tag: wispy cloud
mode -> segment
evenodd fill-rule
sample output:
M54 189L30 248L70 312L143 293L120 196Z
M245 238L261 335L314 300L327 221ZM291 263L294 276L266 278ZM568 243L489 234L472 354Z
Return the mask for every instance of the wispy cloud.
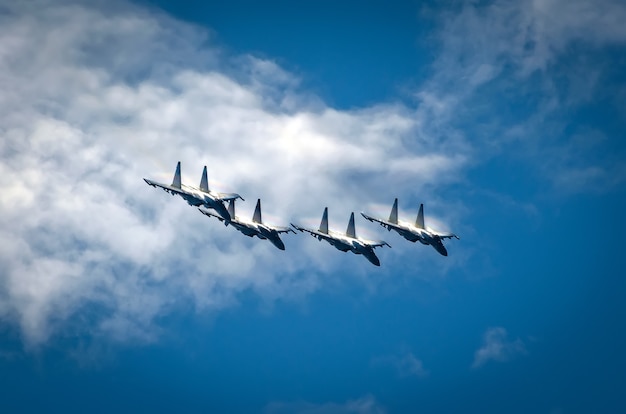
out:
M373 366L379 366L392 367L400 377L416 377L423 378L427 377L430 373L427 369L425 369L422 361L418 358L409 350L403 350L401 353L394 354L376 357L372 361Z
M455 180L468 158L454 140L433 136L408 107L393 102L350 111L337 111L298 87L298 79L269 60L248 56L227 56L211 44L208 31L122 1L107 9L105 3L53 2L4 2L0 28L0 135L0 174L6 178L0 185L0 260L4 268L0 280L0 319L19 327L26 345L44 344L51 335L62 334L69 320L82 333L124 342L154 341L159 337L158 317L188 305L200 313L236 304L238 292L249 288L268 300L298 298L320 288L326 274L345 268L362 275L371 270L362 258L342 255L305 237L286 236L287 252L278 252L270 244L248 239L204 217L181 201L146 186L141 177L170 181L176 161L182 161L183 182L198 183L203 165L208 165L211 187L221 191L237 191L249 200L240 205L238 215L251 215L255 197L263 198L266 219L282 225L292 220L317 222L324 206L329 205L331 226L344 227L349 214L371 200L370 194L390 201L399 192L410 194ZM402 246L389 254L402 254ZM367 234L364 225L356 231Z
M472 368L479 368L491 360L499 362L507 361L519 355L527 353L524 343L518 338L514 340L509 340L507 332L503 327L493 327L487 329L483 337L483 344L475 353Z
M264 411L267 414L322 414L383 414L387 411L378 403L374 397L370 395L365 396L354 400L350 400L344 403L336 403L332 402L317 404L309 402L273 402L267 405Z
M545 72L554 69L551 65L565 53L567 48L575 41L589 47L600 47L610 45L623 45L626 41L626 30L621 22L626 15L626 7L622 2L614 0L603 0L591 3L585 0L553 0L520 2L512 0L493 0L486 2L460 1L459 7L440 16L445 27L440 33L442 52L438 59L438 68L443 70L436 76L452 78L454 74L463 76L456 79L456 84L466 86L465 90L478 87L501 75L507 66L512 68L521 76L526 76L535 71Z
M478 160L510 153L534 166L534 171L560 193L608 191L626 182L626 173L621 166L624 154L616 143L620 141L619 127L605 130L605 125L594 116L586 117L584 111L591 105L601 105L601 112L623 113L626 91L619 74L624 71L624 63L615 58L612 50L623 51L626 46L626 31L622 23L626 10L624 2L608 0L591 3L585 0L567 1L556 0L523 2L507 0L495 0L487 2L460 2L456 11L438 15L444 28L439 35L441 50L434 64L435 74L417 94L423 109L432 108L432 112L447 115L443 128L449 133L460 133L470 137ZM589 141L599 134L607 136L605 141L585 150L580 145L580 135L590 135Z
M429 371L424 368L422 361L413 355L414 354L410 352L402 356L402 358L397 361L397 368L401 376L410 376L425 377L429 375Z

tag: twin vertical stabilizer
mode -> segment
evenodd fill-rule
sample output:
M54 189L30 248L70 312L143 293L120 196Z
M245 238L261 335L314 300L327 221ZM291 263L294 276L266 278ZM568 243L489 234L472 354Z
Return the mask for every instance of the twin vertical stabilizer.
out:
M182 162L178 161L173 181L171 186L177 188L181 188L181 163ZM207 167L205 165L204 167L200 184L200 189L204 192L209 192L208 183L207 171Z
M253 217L252 221L256 223L262 223L261 208L261 203L259 198L257 201L257 202Z
M181 188L181 164L180 160L177 164L177 165L173 181L171 186L177 188Z
M398 224L398 200L399 199L395 198L391 212L388 221L393 224ZM424 220L423 204L420 204L418 214L415 223L415 227L422 229L425 229Z
M207 173L207 168L205 165L204 167L200 184L200 190L204 192L209 192L208 182Z
M348 226L346 232L346 236L353 238L356 238L355 228L354 213L355 212L352 212L349 221Z
M325 207L322 219L318 231L325 234L328 234L328 207Z
M398 200L399 199L395 198L394 202L389 218L389 222L394 224L398 224Z
M231 219L235 219L236 215L235 214L235 199L231 199L229 202L229 204L227 210L231 218Z
M421 229L425 229L424 223L424 219L423 204L420 204L419 212L418 213L415 224L416 227Z

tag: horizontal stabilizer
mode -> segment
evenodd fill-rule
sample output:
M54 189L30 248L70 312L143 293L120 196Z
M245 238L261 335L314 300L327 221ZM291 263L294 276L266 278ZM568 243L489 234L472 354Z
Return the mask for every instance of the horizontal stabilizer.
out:
M177 164L176 170L175 173L172 184L172 187L179 188L181 188L181 163L180 160Z
M243 197L236 193L219 193L219 195L218 200L223 201L228 201L236 199L240 199L243 201L245 201Z

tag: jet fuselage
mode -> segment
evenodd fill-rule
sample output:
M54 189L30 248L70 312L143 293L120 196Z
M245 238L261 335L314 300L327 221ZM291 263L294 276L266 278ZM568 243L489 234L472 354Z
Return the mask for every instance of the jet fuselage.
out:
M374 243L361 239L352 238L337 232L331 231L327 234L314 231L308 231L319 240L324 240L339 250L345 252L350 251L355 254L364 256L373 264L380 267L380 261L374 252L373 247L369 244Z
M195 187L182 184L180 188L143 178L148 185L161 188L165 191L173 195L178 195L186 201L189 205L197 207L202 206L213 209L218 212L226 222L230 222L231 218L229 213L221 200L217 199L213 194L205 192Z
M426 229L417 228L408 223L400 221L400 222L396 224L387 222L388 226L406 239L412 242L419 242L424 245L430 245L442 255L447 257L448 253L447 250L443 244L440 236Z
M242 233L250 237L257 236L259 239L268 240L278 248L281 250L285 250L285 246L279 236L278 232L273 228L265 224L239 219L239 217L235 217L235 220L231 219L230 224Z
M378 223L390 231L393 230L406 239L412 242L419 242L424 245L430 245L439 253L444 256L448 255L447 250L443 244L441 235L435 232L425 229L419 228L411 224L404 221L399 221L396 223L372 217L365 214L361 213L363 217L370 221ZM447 237L451 237L448 234Z
M309 229L298 226L292 223L293 227L302 232L307 232L320 241L324 240L337 249L344 252L350 251L355 254L362 255L375 265L380 267L380 262L374 251L374 247L389 246L389 244L383 241L372 241L363 239L356 236L354 217L354 213L351 213L347 230L345 234L333 231L328 229L328 208L325 208L320 226L318 230Z
M261 215L261 207L259 198L256 205L255 213L252 220L247 220L236 216L235 211L234 200L230 201L228 212L231 218L228 223L219 215L205 209L199 208L200 212L209 217L216 217L219 221L224 221L226 225L231 224L237 230L243 234L250 237L256 236L260 239L269 241L280 250L285 250L285 246L279 235L281 233L291 232L295 234L295 231L289 227L281 227L269 225L262 222Z

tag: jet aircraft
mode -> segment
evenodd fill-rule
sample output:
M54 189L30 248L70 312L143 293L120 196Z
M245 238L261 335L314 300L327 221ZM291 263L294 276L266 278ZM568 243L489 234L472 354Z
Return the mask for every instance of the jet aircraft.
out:
M245 235L251 237L256 236L263 240L267 239L280 250L285 250L285 246L278 234L291 232L295 234L297 233L289 227L271 226L262 222L261 209L261 202L258 198L252 221L239 218L235 214L235 199L229 200L228 212L231 218L229 223L222 217L203 207L198 208L201 213L209 217L216 217L219 221L224 221L225 225L231 224L232 226Z
M328 210L327 206L324 210L320 226L318 230L307 229L296 225L292 223L292 226L301 232L306 232L317 238L319 241L324 240L339 250L345 252L350 251L356 254L360 254L366 257L373 265L380 266L380 261L374 252L374 248L384 246L392 247L384 241L372 241L363 239L357 237L355 232L354 213L351 214L346 233L344 234L333 231L329 231L328 226Z
M153 187L158 187L173 195L180 195L190 206L203 206L213 209L219 213L223 220L228 224L231 220L231 216L222 202L226 201L234 200L238 198L244 200L239 194L233 193L218 193L209 190L208 183L206 166L204 166L203 172L199 188L186 185L181 183L181 163L178 161L173 181L171 185L160 183L144 178L144 182Z
M404 221L398 220L398 200L396 197L388 220L380 219L372 217L362 212L362 216L371 222L375 222L391 231L392 229L409 241L414 242L418 241L425 245L430 245L443 256L447 256L448 252L442 242L443 239L453 237L459 239L457 235L447 232L438 232L431 229L427 229L424 224L423 204L421 203L415 225Z

